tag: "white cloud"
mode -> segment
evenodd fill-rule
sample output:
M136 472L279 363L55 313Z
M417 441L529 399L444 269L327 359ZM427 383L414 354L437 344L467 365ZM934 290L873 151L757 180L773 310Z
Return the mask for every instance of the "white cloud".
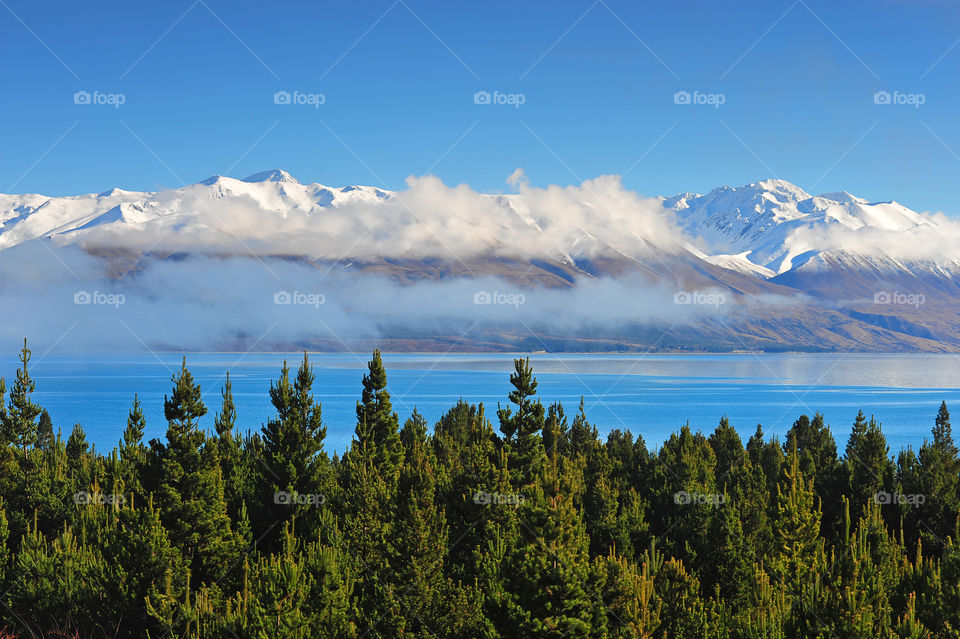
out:
M589 256L612 251L634 256L649 254L651 245L670 251L680 247L683 237L657 199L643 197L624 188L617 176L601 176L577 186L531 187L519 169L507 180L518 192L505 195L482 194L465 185L448 186L434 176L407 179L407 188L389 199L356 199L329 208L316 205L315 185L265 183L261 189L240 190L227 197L210 198L213 187L200 185L158 194L146 205L146 212L129 217L148 220L137 223L119 222L96 226L60 237L61 243L79 240L84 247L165 251L202 250L218 253L272 255L282 254L339 259L391 258L433 256L465 259L492 251L500 256L531 257L574 255Z

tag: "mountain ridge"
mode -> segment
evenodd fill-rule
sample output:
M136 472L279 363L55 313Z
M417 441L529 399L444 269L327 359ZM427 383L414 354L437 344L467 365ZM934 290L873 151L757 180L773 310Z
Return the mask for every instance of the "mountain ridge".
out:
M586 282L628 282L631 291L673 290L677 296L702 291L725 297L727 305L713 309L690 308L696 318L666 333L678 348L831 350L838 349L960 351L960 328L955 321L960 302L960 225L943 217L913 211L893 201L872 202L843 191L814 195L783 179L761 180L737 187L718 187L705 194L687 193L647 199L627 190L614 178L599 178L579 186L538 189L520 183L517 194L478 193L463 185L448 187L434 177L411 179L403 192L358 185L336 186L301 182L282 169L269 169L241 179L218 175L178 188L145 193L115 188L95 194L59 197L0 194L0 253L38 240L53 250L76 247L104 262L104 272L137 275L153 262L193 254L281 259L311 267L321 279L328 272L387 278L403 286L494 277L523 290L575 290ZM598 340L640 349L656 322L649 318L599 336L568 328L569 335L549 333L565 348ZM482 343L513 338L517 327L485 335ZM923 304L890 304L906 296Z

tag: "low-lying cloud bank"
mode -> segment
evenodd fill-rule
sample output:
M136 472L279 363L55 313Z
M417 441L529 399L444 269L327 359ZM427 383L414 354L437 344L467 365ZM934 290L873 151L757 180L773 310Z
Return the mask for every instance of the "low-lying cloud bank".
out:
M719 291L680 292L666 283L653 283L640 277L584 279L571 288L519 287L496 277L461 278L400 284L386 277L270 258L260 261L248 258L196 255L181 259L144 259L138 269L120 277L106 277L104 261L72 246L58 247L43 239L0 252L0 340L8 350L26 335L39 351L52 347L64 350L142 350L146 348L213 350L239 343L263 351L277 346L331 339L347 350L351 340L425 336L435 334L471 339L483 331L506 329L522 333L544 330L564 334L589 335L591 330L657 322L688 322L706 315L723 316L732 300Z

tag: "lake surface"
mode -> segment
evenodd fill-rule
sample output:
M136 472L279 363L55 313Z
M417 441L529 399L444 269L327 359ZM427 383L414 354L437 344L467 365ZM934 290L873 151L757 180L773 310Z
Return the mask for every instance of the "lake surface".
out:
M685 422L708 433L725 413L746 441L760 422L766 434L784 434L798 415L822 412L833 431L841 453L858 409L881 420L892 454L909 444L916 449L929 434L941 400L954 407L960 424L960 355L774 354L668 355L570 355L536 354L530 356L542 402L562 401L571 420L583 395L588 417L604 434L618 427L643 436L649 448L656 448ZM133 395L139 393L148 419L147 438L164 436L163 397L171 391L170 375L179 368L181 354L53 354L35 353L30 369L37 382L36 400L45 407L66 438L74 422L83 424L89 440L104 452L119 441ZM486 404L488 417L495 419L496 403L507 404L512 354L384 354L389 389L402 422L416 406L431 424L460 398ZM294 371L302 355L270 353L194 353L187 356L188 367L202 387L209 412L201 423L211 430L225 371L230 370L241 430L257 429L273 414L267 391L286 357ZM317 354L309 356L316 372L315 395L322 404L323 419L328 428L327 452L342 451L351 440L367 355ZM11 385L18 363L14 357L0 358L0 373Z

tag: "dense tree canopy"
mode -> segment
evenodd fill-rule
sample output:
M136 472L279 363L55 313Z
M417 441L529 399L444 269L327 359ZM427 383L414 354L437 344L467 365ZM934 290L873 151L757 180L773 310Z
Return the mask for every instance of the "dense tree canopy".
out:
M655 451L629 430L612 430L604 440L586 417L583 400L572 418L559 403L542 404L529 360L517 360L492 424L484 407L460 400L432 426L417 410L401 419L392 407L383 357L375 351L358 392L354 441L331 459L324 447L326 432L307 354L293 375L286 362L267 391L275 414L262 425L247 424L234 403L229 373L220 389L220 405L209 411L185 358L164 401L166 437L143 443L148 424L139 397L134 397L118 447L105 455L89 446L82 425L71 426L68 438L38 403L26 343L12 383L0 382L0 637L418 638L573 637L618 638L731 637L960 638L960 461L945 403L932 421L932 438L892 459L879 420L858 414L842 456L822 415L799 416L782 441L765 435L760 425L745 443L725 416L708 435L684 424Z

